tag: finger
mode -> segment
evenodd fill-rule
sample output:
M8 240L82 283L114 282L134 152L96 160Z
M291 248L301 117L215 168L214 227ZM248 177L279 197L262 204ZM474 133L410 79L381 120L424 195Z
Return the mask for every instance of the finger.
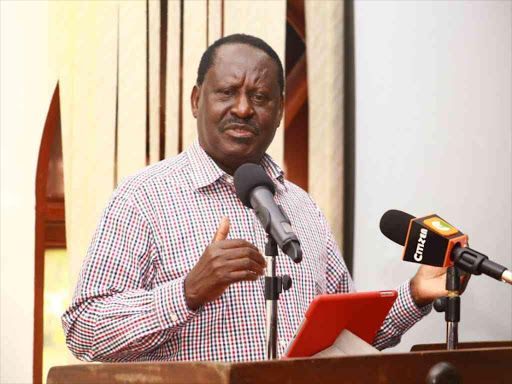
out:
M220 223L212 242L216 242L221 241L226 239L229 233L230 224L229 219L227 216L223 216Z
M241 239L228 239L230 240L225 240L221 242L223 243L218 246L222 249L229 250L227 249L243 248L247 247L259 252L259 250L256 246L249 242L245 240Z
M243 281L255 281L259 279L259 275L251 271L246 270L244 271L232 271L230 274L230 279L231 283L233 283Z
M228 268L232 271L251 271L259 275L264 275L264 269L260 264L249 258L241 258L239 259L235 259L228 262Z
M224 251L226 252L225 256L227 260L243 259L247 259L252 260L258 264L264 269L267 265L266 261L263 255L258 250L251 247L244 247L242 248L237 248L226 250Z
M471 274L466 274L468 275L464 275L460 278L461 282L461 287L459 291L461 295L464 292L467 286L471 276Z

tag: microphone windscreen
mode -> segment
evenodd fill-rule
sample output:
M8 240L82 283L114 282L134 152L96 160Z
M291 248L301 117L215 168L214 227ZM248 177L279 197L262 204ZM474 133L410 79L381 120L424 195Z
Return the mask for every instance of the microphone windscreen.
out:
M234 179L235 190L238 197L246 207L252 208L250 200L251 191L255 188L261 186L267 187L274 195L275 191L275 185L265 171L262 166L251 163L242 164L235 172Z
M398 244L403 246L405 245L409 227L411 220L414 220L416 218L409 214L402 211L396 210L388 210L382 217L380 221L380 229L383 234L389 239Z

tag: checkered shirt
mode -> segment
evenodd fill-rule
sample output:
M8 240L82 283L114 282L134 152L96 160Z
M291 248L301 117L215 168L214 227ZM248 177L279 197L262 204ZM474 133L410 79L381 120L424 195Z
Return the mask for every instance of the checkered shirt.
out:
M266 350L264 280L234 283L216 300L194 310L188 309L184 295L184 280L213 238L222 216L228 216L231 222L229 239L246 239L263 251L266 235L253 211L245 207L236 196L232 177L221 170L196 141L188 151L148 167L122 182L112 196L103 214L88 251L70 308L63 314L62 321L68 346L75 356L85 361L139 361L194 360L247 361L264 359ZM279 250L276 273L291 275L293 287L281 295L278 304L279 319L278 330L278 354L282 355L298 328L311 301L319 294L353 292L354 285L324 216L307 193L283 178L283 172L266 154L261 164L276 185L276 202L283 207L301 244L304 258L300 264L295 264ZM411 298L409 281L398 287L399 296L373 343L379 350L397 344L404 332L428 312L418 308Z

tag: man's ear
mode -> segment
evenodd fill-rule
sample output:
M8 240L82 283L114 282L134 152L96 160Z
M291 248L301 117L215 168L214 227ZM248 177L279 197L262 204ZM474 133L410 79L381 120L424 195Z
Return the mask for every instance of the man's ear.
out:
M197 118L199 106L200 93L201 89L196 85L195 85L192 90L191 97L191 106L192 112L194 117Z
M278 124L277 127L279 127L283 118L285 104L284 106L284 97L283 95L280 99L279 110L278 120Z

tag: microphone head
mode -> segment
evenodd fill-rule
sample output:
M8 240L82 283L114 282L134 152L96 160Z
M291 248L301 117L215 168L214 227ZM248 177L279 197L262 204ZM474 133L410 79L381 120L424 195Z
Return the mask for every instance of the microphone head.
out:
M396 210L388 210L382 217L380 221L380 229L383 234L389 239L398 244L404 246L406 242L410 223L410 222L416 218L409 214L402 211Z
M252 208L250 201L251 192L254 188L262 186L268 188L275 195L275 185L265 171L262 166L251 163L242 164L235 172L234 177L234 183L236 194L245 206Z

